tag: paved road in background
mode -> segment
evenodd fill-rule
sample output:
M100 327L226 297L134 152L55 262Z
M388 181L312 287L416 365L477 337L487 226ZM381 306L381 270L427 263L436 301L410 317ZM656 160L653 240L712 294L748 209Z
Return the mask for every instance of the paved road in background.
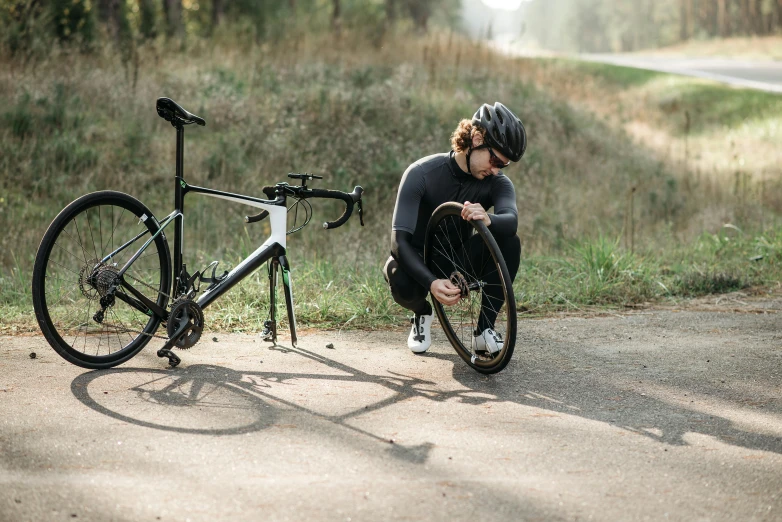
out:
M657 55L627 54L576 54L570 55L540 50L531 50L504 43L495 43L491 46L499 52L514 56L537 57L565 57L578 60L590 61L703 78L741 87L756 89L768 92L782 93L782 61L758 61L703 57L688 57Z
M776 61L753 61L731 60L715 58L683 58L659 56L620 55L612 54L585 54L576 56L579 59L684 75L699 77L737 86L772 92L782 93L782 62Z
M622 316L553 318L521 321L517 352L505 372L485 377L464 366L440 335L428 354L415 357L405 346L406 332L303 332L300 348L270 347L253 335L208 334L195 348L181 353L182 365L169 370L150 346L126 365L108 371L88 372L62 361L39 336L0 337L0 521L111 521L318 520L351 521L426 520L459 521L646 520L773 521L782 513L782 342L779 301L750 302L738 297L724 301L720 311L644 311Z

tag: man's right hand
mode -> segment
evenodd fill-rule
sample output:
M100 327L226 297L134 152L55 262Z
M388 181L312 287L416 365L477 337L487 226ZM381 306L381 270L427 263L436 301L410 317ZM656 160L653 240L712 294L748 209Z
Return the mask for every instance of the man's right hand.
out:
M454 305L460 300L461 292L459 288L453 284L447 279L438 279L431 283L430 290L433 296L441 303L448 306Z

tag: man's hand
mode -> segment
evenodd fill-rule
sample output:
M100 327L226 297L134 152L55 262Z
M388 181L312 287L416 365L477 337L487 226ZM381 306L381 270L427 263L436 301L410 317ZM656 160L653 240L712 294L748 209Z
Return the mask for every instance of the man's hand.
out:
M490 218L480 203L471 203L465 200L463 209L461 213L461 217L466 220L482 220L487 227L491 225L491 220Z
M460 300L461 292L459 288L454 285L447 279L438 279L431 283L430 290L433 296L441 303L448 306L454 305Z

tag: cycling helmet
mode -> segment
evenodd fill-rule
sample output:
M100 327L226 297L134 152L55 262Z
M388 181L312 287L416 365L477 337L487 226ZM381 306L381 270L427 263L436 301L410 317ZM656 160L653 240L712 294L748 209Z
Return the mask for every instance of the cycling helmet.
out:
M518 162L524 154L527 142L525 129L520 119L501 103L497 102L492 106L486 103L477 110L472 119L472 124L481 126L486 129L485 140L488 145L499 151L511 161Z

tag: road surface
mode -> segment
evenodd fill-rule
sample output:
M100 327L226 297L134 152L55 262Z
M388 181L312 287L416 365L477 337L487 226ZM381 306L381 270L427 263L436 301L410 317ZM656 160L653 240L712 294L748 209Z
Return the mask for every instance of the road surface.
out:
M522 320L515 357L506 370L494 376L479 375L462 364L440 335L429 354L414 356L405 346L406 332L303 332L299 348L271 347L252 334L209 333L190 351L180 351L182 365L169 370L150 346L130 362L113 370L91 372L66 363L38 336L0 337L0 521L80 520L101 521L327 520L332 521L422 520L451 521L652 520L779 521L782 501L782 302L733 296L720 304L589 317L556 317Z

